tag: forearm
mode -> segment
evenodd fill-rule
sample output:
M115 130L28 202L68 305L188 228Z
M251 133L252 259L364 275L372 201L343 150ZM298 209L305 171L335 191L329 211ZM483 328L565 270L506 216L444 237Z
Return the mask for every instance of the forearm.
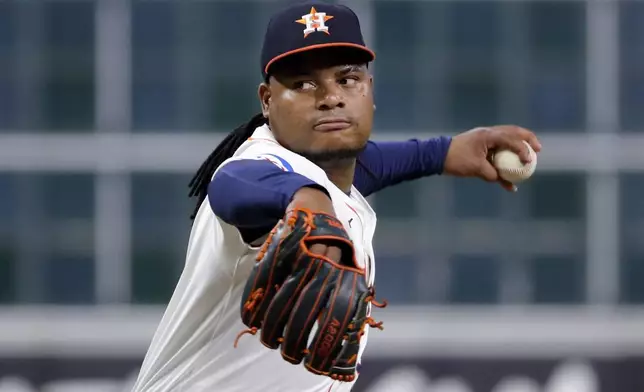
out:
M364 196L373 193L381 189L406 181L437 174L442 174L445 160L452 138L444 137L425 140L412 140L397 142L370 142L359 158L360 163L357 167L354 184Z

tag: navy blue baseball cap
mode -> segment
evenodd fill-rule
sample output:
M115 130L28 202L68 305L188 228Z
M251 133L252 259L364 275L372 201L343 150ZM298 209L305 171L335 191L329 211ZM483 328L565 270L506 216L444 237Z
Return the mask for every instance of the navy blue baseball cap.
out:
M343 5L333 4L317 1L308 1L289 6L275 14L270 20L265 34L261 57L262 74L265 81L270 73L270 69L278 61L294 54L322 48L341 47L356 51L360 55L364 55L365 62L372 62L375 58L375 53L365 45L358 17L351 9Z

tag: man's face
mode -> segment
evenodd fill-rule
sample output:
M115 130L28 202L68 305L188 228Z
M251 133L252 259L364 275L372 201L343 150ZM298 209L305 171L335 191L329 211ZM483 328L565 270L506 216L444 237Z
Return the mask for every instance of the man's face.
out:
M277 140L287 148L308 158L315 162L322 162L356 157L366 145L371 133L374 109L372 83L372 78L366 67L343 51L319 49L307 52L288 58L289 63L283 63L271 77L269 84L262 84L259 89L264 115L268 117L271 129Z

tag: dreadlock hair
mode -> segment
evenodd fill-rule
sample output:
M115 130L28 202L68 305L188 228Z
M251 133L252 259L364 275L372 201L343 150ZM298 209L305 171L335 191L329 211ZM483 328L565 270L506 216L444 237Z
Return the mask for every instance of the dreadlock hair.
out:
M247 122L241 125L226 136L222 142L215 148L202 164L188 185L190 189L189 197L197 197L198 200L190 219L194 220L199 209L207 194L208 186L216 170L224 161L233 156L235 152L247 139L251 137L256 128L267 123L267 119L260 113L254 116Z

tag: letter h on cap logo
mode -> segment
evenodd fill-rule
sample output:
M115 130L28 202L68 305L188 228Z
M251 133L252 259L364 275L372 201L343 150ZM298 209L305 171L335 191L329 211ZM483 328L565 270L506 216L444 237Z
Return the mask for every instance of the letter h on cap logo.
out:
M330 35L329 31L329 27L324 23L334 17L329 15L323 12L317 12L315 8L312 6L310 13L302 16L302 19L296 20L295 22L305 25L306 27L303 31L305 38L310 34L316 31L320 31Z

